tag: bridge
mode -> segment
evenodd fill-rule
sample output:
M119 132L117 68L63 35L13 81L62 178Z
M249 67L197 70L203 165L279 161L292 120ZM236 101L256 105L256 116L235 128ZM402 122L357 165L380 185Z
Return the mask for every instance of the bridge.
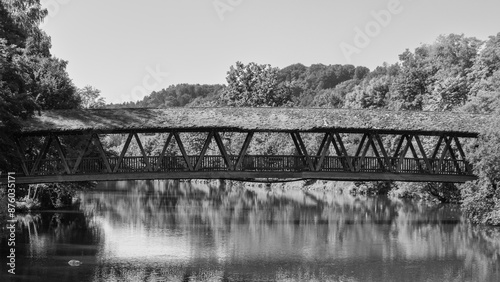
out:
M46 111L23 122L21 131L14 134L18 158L12 160L17 183L41 183L149 179L313 179L368 181L385 180L408 181L463 182L476 179L471 166L467 161L463 145L478 137L479 130L488 123L488 116L464 113L408 111L372 111L362 110L295 108L169 108L165 109L102 109ZM288 152L259 152L256 148L263 145L263 140L274 140ZM151 144L161 142L154 151ZM147 138L149 146L144 145ZM132 142L136 147L131 150Z

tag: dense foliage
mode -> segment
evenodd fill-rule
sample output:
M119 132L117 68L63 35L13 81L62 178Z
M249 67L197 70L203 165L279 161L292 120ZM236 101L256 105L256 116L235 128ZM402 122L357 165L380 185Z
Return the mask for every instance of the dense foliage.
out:
M500 115L497 115L491 128L484 131L477 142L475 150L471 150L470 157L474 165L474 172L480 179L464 184L462 190L464 211L473 222L494 225L500 225Z
M143 100L135 102L127 102L120 104L109 104L105 106L108 108L141 108L145 107L152 108L178 107L189 106L207 106L214 105L218 99L224 87L221 85L206 85L178 84L159 91L154 91L149 95L143 98Z
M231 66L227 78L228 85L222 94L221 100L229 106L246 107L251 107L270 106L274 107L287 105L291 103L291 96L288 88L283 85L278 83L278 79L279 68L273 68L269 65L260 65L253 63L246 65L240 62L236 62L236 67Z
M22 1L8 0L1 0L0 6L0 121L8 129L17 129L19 125L18 121L34 114L36 110L55 109L69 109L79 107L80 99L76 93L76 89L66 71L67 62L54 57L50 53L50 38L38 26L46 15L47 11L41 8L39 0ZM14 161L15 155L12 150L12 141L7 130L1 130L0 135L0 145L2 153L0 157L0 170L9 170Z
M19 161L11 133L19 129L21 120L29 117L41 110L62 109L69 109L104 106L104 101L100 96L99 91L89 86L82 89L77 89L70 78L66 70L67 62L51 55L51 39L39 26L47 14L47 10L42 8L39 0L0 0L0 127L0 171L16 171ZM40 195L45 195L49 202L55 199L65 198L64 202L69 204L76 185L51 185L40 187L40 193L30 194L31 187L19 187L17 197L27 196L25 201L34 201L40 199ZM32 156L40 153L34 148L40 148L40 140L34 139L25 144ZM65 143L72 143L77 138L68 138L61 141ZM67 146L69 155L73 146ZM64 205L59 200L58 205ZM46 203L41 201L42 206Z

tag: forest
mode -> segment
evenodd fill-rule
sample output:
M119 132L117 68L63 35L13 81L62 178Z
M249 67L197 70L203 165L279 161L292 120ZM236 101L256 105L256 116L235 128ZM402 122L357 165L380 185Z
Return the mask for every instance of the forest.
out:
M120 104L106 104L98 89L91 86L79 88L74 85L66 70L67 62L51 55L51 39L39 26L48 12L40 6L40 0L0 0L0 128L0 170L6 171L16 157L13 148L12 133L19 129L20 121L45 110L86 108L183 107L318 107L331 108L430 111L452 111L490 114L496 125L484 131L476 141L466 146L478 180L461 185L442 185L434 183L413 184L405 183L362 183L370 189L405 197L426 194L443 202L450 201L459 201L465 214L474 223L500 225L500 79L500 32L484 40L459 34L441 35L432 43L422 45L413 50L403 50L395 64L384 63L372 70L362 66L316 64L308 66L298 63L280 69L267 64L237 62L228 69L225 85L178 84L152 93L139 101ZM66 185L45 185L39 195L51 198L54 193L68 198L78 185L74 184ZM280 142L279 137L271 139L261 135L259 143L268 150L275 150ZM123 143L125 138L107 139L105 143L110 153L114 153ZM150 136L150 152L155 151L161 142ZM26 187L24 191L30 198L31 187ZM62 140L69 144L75 140ZM203 140L198 136L193 142Z

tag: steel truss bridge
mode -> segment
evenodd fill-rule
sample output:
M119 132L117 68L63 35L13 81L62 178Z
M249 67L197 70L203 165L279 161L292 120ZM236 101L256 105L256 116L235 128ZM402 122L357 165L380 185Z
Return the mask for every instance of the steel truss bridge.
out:
M17 183L37 183L153 179L313 179L367 181L385 180L439 182L464 182L476 179L463 147L463 143L478 137L478 129L488 121L488 116L447 113L362 111L314 109L234 108L193 108L189 109L127 109L105 110L52 111L26 121L22 131L14 133L18 160L13 161ZM256 135L262 133L277 133L287 136L294 149L293 153L280 155L248 154ZM148 155L141 141L141 136L164 133L166 138L161 151L154 155ZM201 133L205 136L199 154L188 154L183 137L188 134ZM119 154L112 154L103 144L103 138L117 134L126 135L126 140ZM245 135L237 153L230 153L224 138L229 131ZM141 154L135 156L126 155L134 139ZM305 143L304 134L316 133L317 144ZM179 153L175 155L168 154L168 147L176 144ZM215 155L207 153L213 141L219 153ZM77 144L64 141L68 139L78 140Z

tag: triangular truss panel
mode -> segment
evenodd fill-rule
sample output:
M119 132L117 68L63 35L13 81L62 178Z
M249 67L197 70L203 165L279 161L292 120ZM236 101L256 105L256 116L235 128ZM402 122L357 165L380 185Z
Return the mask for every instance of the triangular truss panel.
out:
M154 166L153 171L166 171L167 169L173 171L193 171L193 169L196 159L188 155L182 139L187 139L178 132L169 132L163 140L163 144L162 149Z
M93 132L81 139L85 145L81 146L79 151L78 156L74 163L72 167L72 174L83 173L88 173L94 171L99 171L102 173L113 173L113 168L110 162L109 157L104 148L102 144L100 134Z
M22 165L24 173L30 175L34 175L36 174L41 175L53 173L55 171L61 174L67 174L71 173L70 166L67 160L65 151L61 143L59 136L53 134L43 137L43 143L34 161L35 162L27 162L24 158L25 154L19 154L24 164ZM25 152L25 148L23 140L21 139L16 141L17 146L21 152Z
M126 140L118 158L119 159L113 158L111 162L113 173L122 172L126 172L133 171L131 172L142 171L152 171L153 166L155 162L154 158L149 157L144 148L143 143L144 142L139 134L135 132L132 132L127 135Z

